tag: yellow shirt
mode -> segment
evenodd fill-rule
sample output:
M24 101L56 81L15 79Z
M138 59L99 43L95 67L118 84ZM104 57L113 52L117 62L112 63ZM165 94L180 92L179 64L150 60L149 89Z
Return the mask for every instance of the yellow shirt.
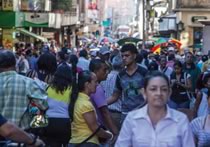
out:
M71 138L70 143L80 143L84 141L86 139L93 133L89 128L83 116L83 114L88 112L95 111L94 107L91 102L89 96L83 93L79 93L78 98L75 104L74 111L74 119L72 123L72 129L71 127L72 134ZM94 144L99 144L99 142L97 136L95 136L86 142L96 143Z
M48 96L58 101L64 102L65 103L69 103L70 98L69 97L71 93L71 88L69 88L66 90L65 90L63 94L59 93L58 94L54 88L53 90L50 86L47 90Z

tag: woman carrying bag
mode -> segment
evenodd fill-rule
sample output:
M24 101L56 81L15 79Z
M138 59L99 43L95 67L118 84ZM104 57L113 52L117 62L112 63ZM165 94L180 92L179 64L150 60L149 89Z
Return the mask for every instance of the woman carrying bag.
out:
M190 75L184 72L183 73L182 67L182 63L180 61L176 61L174 64L174 71L171 75L170 80L171 78L171 82L172 92L171 97L169 101L169 105L170 107L175 109L182 108L186 108L188 109L190 105L190 95L189 91L191 90L192 84L191 80Z
M104 129L100 128L97 122L96 113L94 107L91 102L89 96L96 91L97 84L97 78L95 74L91 72L87 71L80 72L77 77L76 70L76 65L72 64L73 77L72 90L71 98L69 107L69 111L71 120L71 126L72 124L71 131L71 137L69 147L99 147L100 143L99 142L99 137L104 139L106 140L110 140L114 137L113 136L109 131L105 131Z

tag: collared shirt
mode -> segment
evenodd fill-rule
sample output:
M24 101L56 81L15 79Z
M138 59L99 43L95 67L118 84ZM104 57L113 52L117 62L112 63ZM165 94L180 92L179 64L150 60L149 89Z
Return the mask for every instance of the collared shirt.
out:
M103 81L100 83L104 89L105 93L105 95L106 99L110 97L113 93L115 87L116 81L115 83L118 73L120 72L112 70L108 75L107 79L104 81ZM109 109L114 111L121 112L121 108L122 102L121 98L119 98L118 101L108 106Z
M89 96L85 94L80 92L78 96L77 100L74 107L74 115L73 117L74 119L71 125L72 125L72 133L70 143L80 143L82 142L89 137L93 133L86 122L83 115L88 112L95 111L94 107L91 102ZM99 144L99 142L97 136L93 136L92 138L87 141L92 143Z
M84 58L85 57L80 57L78 62L77 65L79 67L83 69L81 70L89 70L89 67L90 61Z
M20 120L24 113L26 109L29 102L29 97L38 99L40 100L40 104L47 99L47 96L45 92L40 89L40 88L35 81L29 78L22 76L18 74L14 71L6 71L8 72L4 72L0 73L0 114L1 114L10 121L16 124L17 125L19 125ZM29 121L28 117L24 117L22 125L23 128L27 128L29 125Z
M206 116L198 117L191 121L193 122L190 123L194 136L197 138L198 142L198 147L209 147L210 145L210 132L206 130L205 129L206 120L208 116L207 114Z
M148 108L148 104L142 108L129 113L126 118L117 141L115 147L166 147L193 147L195 146L193 138L193 135L189 125L189 120L188 122L187 116L182 113L167 107L167 113L165 117L157 123L155 130L150 119L147 112Z

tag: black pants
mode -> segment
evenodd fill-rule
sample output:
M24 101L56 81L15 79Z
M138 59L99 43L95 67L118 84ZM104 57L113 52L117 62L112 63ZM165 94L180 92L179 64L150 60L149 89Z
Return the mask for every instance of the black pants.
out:
M49 123L47 127L41 129L37 129L30 131L33 133L39 136L45 142L46 146L55 147L67 146L69 142L71 134L71 128L70 119L68 118L48 118Z
M99 147L99 145L97 144L92 143L88 142L87 142L83 144L78 146L78 144L69 144L69 146L67 147Z

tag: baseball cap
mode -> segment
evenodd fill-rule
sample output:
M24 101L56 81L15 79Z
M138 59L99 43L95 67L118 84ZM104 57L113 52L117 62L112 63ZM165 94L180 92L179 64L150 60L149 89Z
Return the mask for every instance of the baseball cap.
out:
M103 46L102 48L101 46L99 53L103 55L110 53L110 51L108 47L107 46Z
M111 64L113 65L111 66L119 66L123 64L122 57L120 55L116 55L112 60Z
M170 47L169 46L168 51L174 51L175 50L174 47Z

